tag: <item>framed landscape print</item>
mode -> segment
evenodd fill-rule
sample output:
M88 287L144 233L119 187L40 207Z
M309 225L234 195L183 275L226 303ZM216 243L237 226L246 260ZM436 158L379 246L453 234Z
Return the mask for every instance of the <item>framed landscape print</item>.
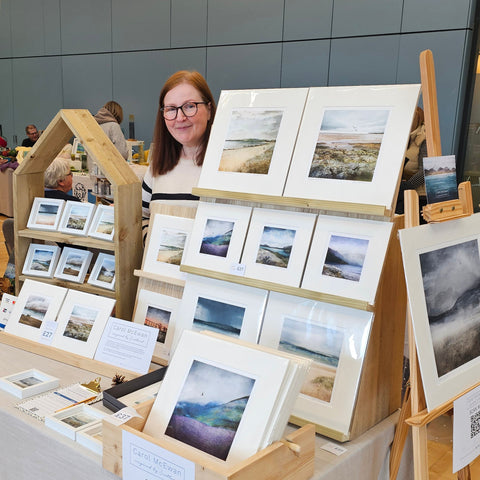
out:
M316 87L310 89L283 196L384 206L389 209L394 208L397 188L404 161L404 156L409 137L410 129L420 90L420 85L388 85L337 87Z
M103 205L99 204L96 208L94 216L88 231L88 235L97 238L106 240L113 241L114 233L114 206Z
M480 214L475 214L468 217L437 224L429 224L399 231L410 307L418 357L428 411L452 398L478 382L478 372L480 365L480 353L478 346L480 339L480 321L478 297L480 293Z
M77 283L83 283L93 255L92 251L69 247L64 247L57 265L54 276L61 279Z
M98 344L106 324L110 316L115 304L115 299L103 297L75 290L68 290L64 303L58 315L57 321L58 325L53 337L51 346L64 350L89 358L93 358Z
M48 278L52 278L60 255L60 248L56 245L50 245L31 243L29 246L23 267L22 273L26 275L36 276Z
M42 333L42 324L56 321L57 316L67 292L66 288L28 279L26 279L23 284L8 322L5 327L5 332L35 341L39 341Z
M258 341L265 306L269 291L252 287L194 275L188 275L184 289L183 296L175 329L174 349L180 338L183 330L188 329L212 331L254 343Z
M148 238L142 266L143 271L173 278L184 279L187 275L179 270L190 235L194 219L156 213L151 220L149 228L150 230Z
M136 323L153 327L158 329L157 341L154 350L154 355L168 361L170 357L170 355L181 300L177 298L144 289L140 289L137 299L133 320Z
M232 264L237 264L240 260L252 211L251 207L236 205L221 204L206 202L199 202L190 241L184 260L184 264L220 272L229 273Z
M27 228L53 231L57 230L65 203L65 201L60 199L51 199L40 197L35 197L30 213L27 224Z
M364 358L372 321L372 313L364 311L283 294L271 291L267 305L260 340L260 344L305 357L313 361L294 408L293 415L305 420L342 433L348 434Z
M5 376L0 378L0 388L22 399L45 392L59 386L59 379L36 369L32 369Z
M173 356L145 425L143 432L154 437L167 437L227 463L234 463L244 460L257 452L269 423L269 414L273 410L289 365L289 360L255 349L192 331L185 331ZM200 420L211 428L193 428Z
M66 202L59 226L59 231L76 235L87 235L89 226L95 209L95 205L87 202L78 202L70 200Z
M198 187L202 188L261 194L278 195L282 193L302 114L308 89L304 88L285 88L279 89L222 91L220 97L206 152Z
M339 296L361 300L374 304L377 287L384 262L393 224L386 222L325 215L318 215L317 222L301 286L306 289Z
M103 253L99 253L96 260L89 277L87 283L106 289L113 290L115 285L115 256L110 254Z
M300 284L316 218L315 214L270 209L254 208L241 261L245 266L245 276L248 277L296 287Z

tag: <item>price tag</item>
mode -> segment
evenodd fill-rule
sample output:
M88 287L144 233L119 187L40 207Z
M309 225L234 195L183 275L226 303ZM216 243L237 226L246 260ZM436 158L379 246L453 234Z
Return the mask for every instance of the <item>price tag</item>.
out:
M118 426L124 424L132 418L136 417L143 418L136 411L133 407L126 407L116 412L109 417L107 417L108 420Z
M245 276L245 264L237 263L233 263L230 267L230 274L240 276Z
M40 340L39 338L40 343L47 344L45 345L50 345L53 339L53 337L58 325L57 322L53 321L43 321L42 324L40 334Z
M338 456L343 454L348 451L347 450L347 449L339 445L338 445L331 442L325 444L320 448L331 453Z

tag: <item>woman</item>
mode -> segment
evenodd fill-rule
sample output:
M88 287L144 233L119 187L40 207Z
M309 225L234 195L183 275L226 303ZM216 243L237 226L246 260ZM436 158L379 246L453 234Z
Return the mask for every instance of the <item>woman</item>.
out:
M158 201L187 201L198 200L198 197L191 194L192 188L197 185L216 108L212 94L205 79L198 71L178 71L167 80L161 91L153 139L154 148L152 149L149 167L144 177L142 187L142 203L144 220L149 217L150 203ZM144 234L147 225L144 221Z
M123 120L123 109L116 101L109 101L100 109L94 117L105 133L115 146L124 159L128 159L128 147L124 136L120 126Z

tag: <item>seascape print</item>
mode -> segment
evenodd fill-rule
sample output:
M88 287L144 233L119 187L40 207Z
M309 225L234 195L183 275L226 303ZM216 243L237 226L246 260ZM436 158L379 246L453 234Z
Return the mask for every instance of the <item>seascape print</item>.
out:
M50 250L46 250L41 248L35 248L32 257L30 268L30 270L34 271L43 272L47 273L49 271L54 254L54 252Z
M112 234L114 227L114 213L112 208L108 210L104 210L99 221L95 231L97 234L108 235Z
M115 258L104 258L99 271L97 278L98 281L110 284L113 282L115 275Z
M230 121L218 170L221 171L268 175L278 133L283 115L283 110L278 109L245 108L232 110Z
M84 230L90 209L88 206L86 207L82 205L75 205L71 207L69 216L67 221L66 228L80 231Z
M456 171L455 158L454 154L449 156L433 157L427 157L423 158L424 166L425 186L428 204L457 199L458 195Z
M222 460L226 460L254 386L255 379L244 376L194 359L167 427L165 434L180 441Z
M285 316L283 324L281 336L278 349L308 358L313 361L302 386L301 393L326 402L330 402L334 386L335 378L344 339L344 335L342 331L336 329L318 325L306 319L297 319Z
M420 254L420 264L428 318L438 376L441 377L479 356L480 332L480 260L478 239L471 240Z
M66 326L63 336L75 339L83 342L87 342L95 321L99 312L95 309L79 305L74 305L69 319Z
M81 268L85 260L85 258L83 255L75 253L69 253L66 259L64 266L62 270L62 274L71 276L76 277L80 275Z
M244 319L246 308L218 301L203 297L198 297L193 322L193 328L200 330L208 330L235 337L239 337Z
M308 177L370 182L372 181L383 137L389 114L389 109L325 109Z
M84 412L80 413L63 418L61 421L65 423L71 427L77 429L97 420L99 419Z
M172 312L158 307L149 305L145 316L144 325L150 326L158 329L157 342L161 343L165 343L167 333L171 315Z
M159 244L156 261L175 265L180 265L182 258L187 236L187 232L165 228L161 230L159 241Z
M227 255L235 222L223 220L207 219L206 223L200 248L200 253L222 257L226 257Z
M49 226L54 226L59 207L58 205L47 204L41 203L39 206L37 215L35 220L35 224Z
M21 378L13 381L11 382L21 388L25 388L38 384L42 383L42 380L39 379L33 376L28 376L30 377Z
M323 275L352 281L359 282L361 275L369 243L369 240L365 239L350 237L346 237L338 235L331 235L322 271Z
M27 299L22 313L18 322L35 328L40 328L47 311L52 300L52 298L37 294L31 294Z
M284 268L287 268L289 261L296 232L296 230L269 226L264 226L264 227L256 259L256 263Z

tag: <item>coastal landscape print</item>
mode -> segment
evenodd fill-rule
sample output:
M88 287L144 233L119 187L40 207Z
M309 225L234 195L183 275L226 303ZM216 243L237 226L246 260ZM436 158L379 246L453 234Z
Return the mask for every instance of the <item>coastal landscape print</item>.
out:
M284 111L279 109L245 108L232 110L230 121L221 158L218 170L221 171L268 175L275 145Z
M67 220L66 228L80 231L84 230L88 217L90 211L90 207L79 204L81 205L73 205L70 210L70 213Z
M102 213L96 229L96 233L104 235L111 235L113 231L114 227L114 213L112 208L108 210L104 210Z
M150 326L158 329L157 342L164 344L165 342L169 324L171 315L172 312L153 305L148 305L146 313L144 323L144 325Z
M63 335L63 336L75 339L83 342L87 342L95 321L98 315L98 310L81 305L74 305L65 329Z
M235 222L226 220L221 220L209 218L206 222L201 244L200 249L200 253L226 258L227 255Z
M97 280L105 283L110 284L113 282L115 275L115 258L105 257L103 260L97 276Z
M457 199L458 197L457 181L455 159L455 155L448 155L450 156L430 157L423 158L424 166L425 186L428 204Z
M356 282L360 281L362 271L369 243L368 239L349 237L338 235L331 235L322 271L323 275L352 281Z
M97 418L86 413L82 412L83 413L78 413L74 415L68 416L62 419L61 421L72 427L76 429L88 424L97 420Z
M30 264L30 270L34 271L43 272L47 273L49 271L54 254L53 250L47 250L40 248L35 248L32 257Z
M226 370L194 359L191 366L166 429L165 434L180 441L222 460L226 460L245 410L255 383L255 379Z
M160 233L159 244L157 254L157 262L161 262L176 265L180 265L182 258L186 241L187 235L186 231L182 231L163 228Z
M194 314L193 327L199 330L208 330L235 337L239 337L244 319L246 308L240 306L222 302L215 300L199 296Z
M33 376L29 376L27 377L21 378L13 381L11 382L21 388L26 388L43 382L39 379Z
M52 300L52 298L50 297L37 294L30 294L27 299L23 310L19 320L19 323L30 326L36 328L40 328L47 311Z
M372 182L382 141L389 114L389 109L325 109L308 177L319 178Z
M80 275L81 269L85 260L85 256L81 254L75 253L69 253L65 261L64 266L62 270L62 274L67 275L74 277L78 277Z
M478 240L474 239L420 254L420 264L429 325L437 372L439 377L445 375L479 356L480 332L480 304L478 300L480 296L480 260Z
M284 268L287 268L289 261L296 232L296 230L292 229L282 228L264 225L256 260L256 263Z
M59 206L57 205L42 203L40 203L35 221L35 224L39 225L50 226L54 226L57 214L58 214Z
M343 332L334 328L319 325L305 319L298 319L285 316L278 349L312 359L312 363L304 383L301 389L301 393L316 398L325 402L330 402L332 394L344 338Z

